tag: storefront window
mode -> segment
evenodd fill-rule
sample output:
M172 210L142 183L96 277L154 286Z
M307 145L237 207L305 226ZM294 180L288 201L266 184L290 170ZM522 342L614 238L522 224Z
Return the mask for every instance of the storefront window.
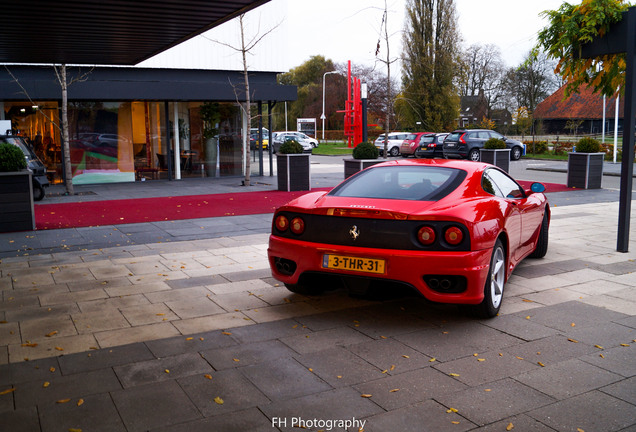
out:
M5 118L11 121L11 128L13 132L24 137L31 146L38 157L43 161L51 175L51 181L60 182L62 178L61 143L61 135L59 126L58 106L57 102L4 102Z
M167 114L165 102L134 101L130 102L109 102L71 101L68 107L70 157L74 184L86 184L135 181L168 178L169 169L175 176L175 163L179 163L181 177L214 177L243 175L242 112L237 103L205 102L170 102ZM63 156L59 114L60 110L58 102L38 102L34 104L23 102L4 102L5 118L12 120L12 130L17 131L29 141L36 153L46 165L52 182L61 182L63 178ZM258 175L258 151L252 153L251 172ZM179 158L174 158L174 148L178 149Z
M130 102L70 102L68 114L69 122L69 139L71 162L74 184L87 184L134 181L134 173L132 139L132 115Z

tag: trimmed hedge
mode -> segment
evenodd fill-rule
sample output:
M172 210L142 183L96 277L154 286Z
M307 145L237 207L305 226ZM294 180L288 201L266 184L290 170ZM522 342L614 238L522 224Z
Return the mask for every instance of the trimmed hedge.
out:
M496 138L492 137L494 138L489 138L484 144L484 149L506 149L506 145L504 141L500 139Z
M280 146L279 151L280 154L302 154L304 150L301 144L296 140L292 139L288 139Z
M377 159L379 156L379 151L377 147L372 143L366 142L362 142L357 145L353 150L352 155L354 159Z
M576 153L599 153L601 149L600 142L594 138L585 137L580 139L576 145Z
M0 172L10 172L24 170L27 166L25 156L20 148L12 144L4 142L6 143L0 143Z

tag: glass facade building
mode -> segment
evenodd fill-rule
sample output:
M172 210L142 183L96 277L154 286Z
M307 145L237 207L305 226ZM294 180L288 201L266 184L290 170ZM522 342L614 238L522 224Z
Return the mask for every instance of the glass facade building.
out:
M241 94L234 83L241 81L242 75L236 72L122 68L103 68L89 71L87 80L69 85L68 120L70 157L74 184L125 182L187 176L211 177L244 175L244 133L249 146L249 128L241 107ZM10 120L12 131L27 138L37 155L45 162L52 182L63 181L63 152L61 126L61 100L50 96L62 94L59 85L51 77L53 68L20 66L11 68L11 75L0 72L0 120ZM276 85L275 73L250 73L250 87L254 89L252 99L256 101L252 111L257 112L256 106L264 102L271 104L279 100L292 100L296 98L296 87ZM263 153L256 150L252 174L261 175ZM260 121L267 128L267 117Z

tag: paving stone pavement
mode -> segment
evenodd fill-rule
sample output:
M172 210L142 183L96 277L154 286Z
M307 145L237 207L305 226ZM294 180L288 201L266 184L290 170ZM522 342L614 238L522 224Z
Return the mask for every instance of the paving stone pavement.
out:
M636 432L636 231L632 222L630 253L615 252L617 203L590 204L554 205L548 254L544 259L523 261L510 278L500 316L487 321L469 318L453 306L430 304L408 292L377 292L364 298L353 298L338 290L316 298L292 294L271 278L266 259L267 239L271 215L255 215L246 220L223 218L233 228L207 239L145 243L4 257L0 262L0 430L5 431L272 431L315 430L416 431L535 431Z

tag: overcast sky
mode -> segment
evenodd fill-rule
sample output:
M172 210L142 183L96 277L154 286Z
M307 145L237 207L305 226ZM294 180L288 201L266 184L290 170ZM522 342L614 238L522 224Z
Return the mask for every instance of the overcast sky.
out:
M287 4L287 26L289 50L286 56L290 68L301 64L313 55L320 54L336 62L351 60L355 63L373 64L375 60L375 49L378 41L385 0L284 0ZM539 16L541 11L558 9L563 0L455 0L459 21L459 31L466 47L475 43L493 43L500 47L503 59L507 66L517 66L535 43L537 32L546 25L547 21ZM390 57L399 57L406 0L386 0L389 7L388 26L392 45ZM385 58L386 50L380 54Z

